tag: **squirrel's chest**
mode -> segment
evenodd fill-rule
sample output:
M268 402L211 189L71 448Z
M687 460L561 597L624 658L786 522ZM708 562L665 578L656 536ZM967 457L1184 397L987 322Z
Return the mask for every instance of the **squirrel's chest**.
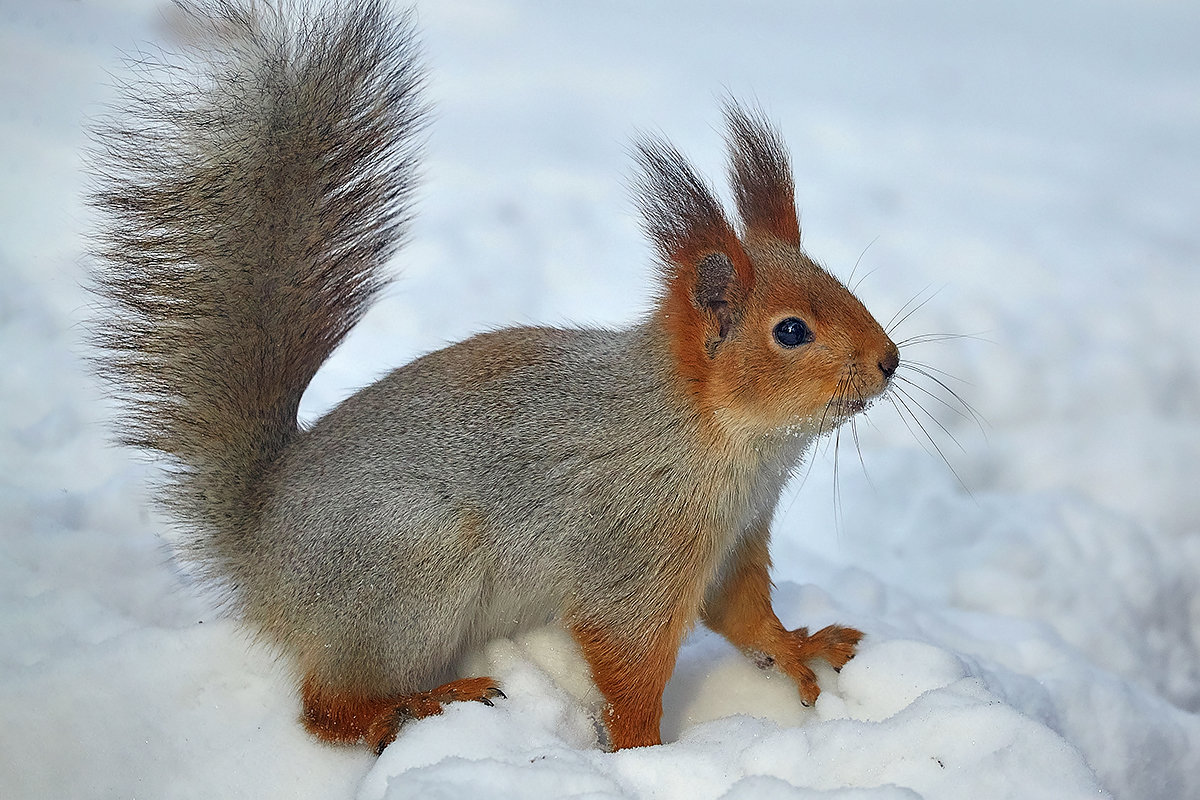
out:
M709 494L707 499L718 518L713 521L736 537L754 525L769 522L782 491L800 460L809 440L793 437L785 440L765 440L735 451L716 467L709 479L709 486L702 488L700 494Z

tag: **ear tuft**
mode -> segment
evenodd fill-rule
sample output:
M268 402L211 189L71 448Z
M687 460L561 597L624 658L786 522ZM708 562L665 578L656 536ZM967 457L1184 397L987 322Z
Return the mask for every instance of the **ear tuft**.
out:
M664 140L644 136L635 142L635 154L639 172L632 188L643 219L644 230L658 252L664 271L664 280L669 286L681 279L689 285L689 294L704 307L720 297L728 301L728 290L735 285L740 286L742 293L748 291L753 278L749 261L719 202L710 188L675 147Z
M795 246L800 245L800 229L794 201L794 185L789 157L781 136L759 109L748 111L733 100L727 100L724 110L727 122L727 144L730 156L730 180L740 215L747 232L764 232Z
M710 361L741 315L754 280L753 269L739 239L710 188L676 148L663 140L643 137L635 145L640 173L634 187L647 234L658 250L665 288L664 307L674 319L675 340L690 351L687 341L700 348Z
M643 218L645 232L666 262L673 262L685 251L717 250L733 233L720 205L710 188L675 147L664 140L642 135L635 143L635 155L639 172L633 189Z

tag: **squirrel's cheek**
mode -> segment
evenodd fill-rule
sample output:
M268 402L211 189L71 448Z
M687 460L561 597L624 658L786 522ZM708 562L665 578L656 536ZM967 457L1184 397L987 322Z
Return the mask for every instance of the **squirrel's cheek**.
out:
M743 428L752 428L763 434L796 427L818 419L835 398L838 384L836 377L814 380L811 374L801 380L797 375L786 374L781 378L777 373L773 375L760 375L729 407L730 413L744 419Z

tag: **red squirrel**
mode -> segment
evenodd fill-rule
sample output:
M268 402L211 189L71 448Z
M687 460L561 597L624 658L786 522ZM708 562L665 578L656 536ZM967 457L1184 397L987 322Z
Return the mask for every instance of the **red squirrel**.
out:
M656 260L657 301L645 317L628 329L517 327L481 334L419 358L351 396L306 430L296 420L301 393L381 289L409 218L423 126L422 75L411 21L376 0L355 0L315 10L238 0L183 4L194 31L188 78L171 69L128 87L123 106L98 134L96 284L107 308L98 331L100 367L123 400L121 439L167 460L161 504L188 534L183 552L252 630L286 657L297 673L305 727L323 740L384 749L407 720L431 716L456 699L488 703L504 694L492 677L453 674L462 654L491 639L558 620L576 640L607 706L602 718L613 749L659 744L663 692L685 633L699 620L752 657L791 676L806 704L821 691L808 661L845 665L863 634L848 627L787 630L771 608L770 522L783 487L811 443L884 395L899 364L898 348L859 300L802 250L790 164L781 136L760 113L728 101L725 110L735 221L684 157L668 143L648 136L637 143L635 193Z

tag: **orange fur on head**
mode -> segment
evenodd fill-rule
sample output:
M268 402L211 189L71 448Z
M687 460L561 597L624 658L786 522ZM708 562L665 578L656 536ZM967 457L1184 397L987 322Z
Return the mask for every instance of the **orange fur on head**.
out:
M708 383L708 403L748 432L762 432L805 423L828 432L846 415L873 399L886 387L886 378L877 363L895 349L883 330L858 299L799 250L776 240L753 236L747 244L760 279L735 336L731 336L713 362ZM804 320L814 333L814 342L794 350L781 349L772 339L775 324L790 316Z
M645 140L637 146L642 178L636 186L647 233L659 252L664 287L659 312L681 378L703 412L717 418L727 431L751 436L803 425L824 433L882 393L899 358L895 346L857 297L802 252L789 158L781 138L760 112L748 112L731 101L726 106L731 181L742 223L742 238L738 237L710 189L675 148L658 140ZM804 322L813 335L811 343L799 348L781 348L774 338L774 326L791 316Z

